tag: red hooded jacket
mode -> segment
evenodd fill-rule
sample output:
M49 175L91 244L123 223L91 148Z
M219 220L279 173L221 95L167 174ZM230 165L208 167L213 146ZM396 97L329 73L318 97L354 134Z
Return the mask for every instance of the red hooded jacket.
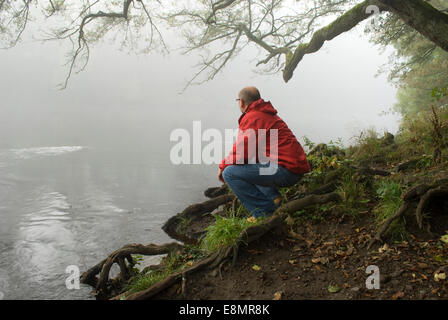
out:
M237 140L228 156L223 160L219 166L221 170L230 165L236 164L251 163L248 159L256 159L255 162L259 163L258 153L254 156L255 149L252 148L249 142L251 133L255 133L256 143L254 143L258 149L259 144L259 138L260 134L266 142L266 151L262 154L267 157L271 157L271 161L275 162L296 174L303 174L310 171L310 166L306 158L304 150L292 132L281 118L277 116L277 110L273 108L270 102L266 102L261 98L248 106L245 113L243 113L239 119L239 128ZM271 129L277 129L278 141L277 155L271 154L270 137L269 133ZM259 131L261 129L265 129L267 133L265 137L263 134L263 130ZM240 149L245 150L243 154Z

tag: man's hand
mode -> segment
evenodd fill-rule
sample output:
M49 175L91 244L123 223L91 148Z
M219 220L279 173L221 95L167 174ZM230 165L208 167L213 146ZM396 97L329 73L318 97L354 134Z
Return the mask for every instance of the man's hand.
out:
M217 176L219 181L222 181L220 182L225 183L224 178L223 180L222 174L223 170L221 169L219 169L218 172Z

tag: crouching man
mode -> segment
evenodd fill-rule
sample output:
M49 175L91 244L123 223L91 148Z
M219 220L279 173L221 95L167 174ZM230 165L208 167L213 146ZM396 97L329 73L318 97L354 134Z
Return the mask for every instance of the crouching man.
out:
M281 205L281 196L277 188L292 186L299 182L304 174L310 171L310 167L303 149L299 142L283 120L277 115L277 111L270 103L261 99L259 91L254 87L248 87L241 90L237 100L242 114L238 120L239 124L238 138L232 150L219 166L218 179L228 185L244 206L253 215L247 220L254 221L260 217L271 215Z

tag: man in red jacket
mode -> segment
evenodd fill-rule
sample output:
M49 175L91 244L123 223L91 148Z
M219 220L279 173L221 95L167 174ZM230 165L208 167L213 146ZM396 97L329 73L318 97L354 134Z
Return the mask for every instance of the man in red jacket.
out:
M270 215L280 206L281 196L277 188L291 186L299 182L303 175L311 170L303 149L292 132L278 115L272 104L261 99L259 91L254 87L248 87L240 90L238 101L242 114L238 120L239 124L238 138L232 150L219 166L218 176L219 180L226 183L242 203L252 214L250 221L255 221L256 218Z

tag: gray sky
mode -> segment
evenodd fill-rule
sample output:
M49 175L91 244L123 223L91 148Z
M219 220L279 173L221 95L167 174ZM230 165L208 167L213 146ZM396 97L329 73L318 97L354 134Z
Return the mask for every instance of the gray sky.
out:
M12 49L0 51L0 147L19 147L69 145L92 145L125 146L129 148L147 148L148 144L162 146L161 150L170 147L169 134L175 128L185 128L191 132L193 120L202 120L202 129L215 128L220 130L237 127L239 112L235 99L239 90L248 84L257 86L265 100L270 100L302 143L304 134L316 142L327 142L332 139L342 138L346 141L362 129L373 127L380 131L388 130L394 133L398 127L398 116L380 116L381 112L388 110L394 104L396 90L388 83L385 75L375 78L378 68L387 61L388 54L380 55L379 49L368 42L361 25L351 32L343 35L328 43L318 53L307 55L295 71L293 79L285 85L280 75L264 76L254 73L257 50L249 50L232 61L215 79L203 85L190 87L184 94L178 94L195 71L193 67L197 61L197 52L185 56L176 51L165 57L156 53L138 56L117 50L118 45L102 44L92 48L90 61L85 71L72 76L67 89L60 91L55 88L64 78L67 68L63 66L66 52L62 44L54 42L42 44L34 42L23 43Z

